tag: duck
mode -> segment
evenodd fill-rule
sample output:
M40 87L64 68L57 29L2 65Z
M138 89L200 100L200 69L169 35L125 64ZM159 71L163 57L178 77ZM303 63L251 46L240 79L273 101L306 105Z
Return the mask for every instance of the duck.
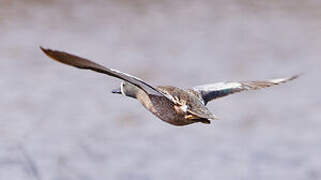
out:
M85 58L62 51L48 49L41 47L39 48L50 58L61 63L81 69L90 70L117 78L121 80L120 87L111 91L113 93L136 99L148 110L158 118L172 125L179 126L183 126L200 122L200 123L209 124L213 121L219 119L213 114L212 114L206 106L210 101L236 93L249 90L257 90L281 84L295 79L299 77L299 75L294 75L289 77L258 81L230 81L206 84L197 86L191 88L185 89L167 85L165 86L154 86L139 78L129 74L110 68L101 65Z

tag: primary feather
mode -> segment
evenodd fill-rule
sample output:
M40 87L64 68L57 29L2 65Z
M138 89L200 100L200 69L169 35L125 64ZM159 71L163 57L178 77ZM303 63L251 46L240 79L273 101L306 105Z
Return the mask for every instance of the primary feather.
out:
M234 93L243 91L248 90L255 90L265 88L287 82L295 79L300 75L297 75L286 78L273 79L264 81L242 81L236 82L230 81L226 82L222 82L211 84L207 84L194 87L191 89L199 93L205 105L210 101L214 99L229 95Z
M154 87L148 84L142 80L134 76L109 68L105 67L101 65L84 58L75 55L60 51L55 50L47 49L40 47L43 52L52 59L62 63L82 69L87 69L112 76L126 81L132 84L146 92L147 94L151 94L160 96L164 96L170 100L171 101L173 101L173 97L167 94L165 94L158 90Z

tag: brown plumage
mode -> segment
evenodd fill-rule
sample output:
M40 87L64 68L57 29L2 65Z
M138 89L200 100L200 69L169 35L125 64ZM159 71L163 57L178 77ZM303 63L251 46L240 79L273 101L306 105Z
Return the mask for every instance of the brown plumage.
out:
M140 101L145 108L164 121L174 125L181 126L199 122L209 124L211 120L217 119L207 108L205 105L210 101L214 99L245 90L258 89L264 88L286 82L296 78L299 76L293 76L289 78L276 79L265 81L255 81L233 82L226 82L197 86L191 89L182 89L172 86L159 86L155 87L134 76L113 69L107 68L91 61L65 52L46 49L40 47L43 52L51 58L59 62L82 69L87 69L112 76L123 80L119 89L112 91L114 93L122 94L129 97L135 98Z

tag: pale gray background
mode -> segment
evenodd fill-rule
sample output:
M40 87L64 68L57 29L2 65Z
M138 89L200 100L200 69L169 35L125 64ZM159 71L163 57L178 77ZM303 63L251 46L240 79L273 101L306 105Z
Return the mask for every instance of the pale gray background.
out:
M211 0L150 1L146 0L96 1L31 0L27 1L0 0L0 152L0 180L103 180L160 180L169 179L276 180L321 179L321 87L320 83L321 73L321 1L305 0L262 1L250 0ZM280 86L264 90L233 95L209 104L209 109L221 119L209 125L198 124L182 127L174 127L159 120L134 100L110 93L111 89L119 86L119 80L106 76L65 66L50 60L39 49L39 45L70 52L92 59L104 65L130 73L155 84L167 84L185 87L206 83L229 80L253 80L287 76L299 73L306 73L300 79Z

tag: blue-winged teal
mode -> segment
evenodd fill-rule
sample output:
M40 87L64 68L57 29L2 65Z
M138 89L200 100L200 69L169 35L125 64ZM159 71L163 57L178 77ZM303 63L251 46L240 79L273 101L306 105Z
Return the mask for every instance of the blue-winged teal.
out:
M181 126L199 122L209 124L211 120L217 119L208 109L205 104L214 99L245 90L254 90L268 87L289 81L297 78L298 75L287 78L283 78L264 81L253 81L231 82L223 82L198 86L188 89L182 89L171 86L153 86L134 76L112 69L108 68L83 58L64 52L41 48L43 52L51 58L62 63L82 69L87 69L106 74L123 80L123 81L118 89L111 91L114 93L122 94L126 96L138 99L143 105L146 108L159 118L164 121L174 125Z

